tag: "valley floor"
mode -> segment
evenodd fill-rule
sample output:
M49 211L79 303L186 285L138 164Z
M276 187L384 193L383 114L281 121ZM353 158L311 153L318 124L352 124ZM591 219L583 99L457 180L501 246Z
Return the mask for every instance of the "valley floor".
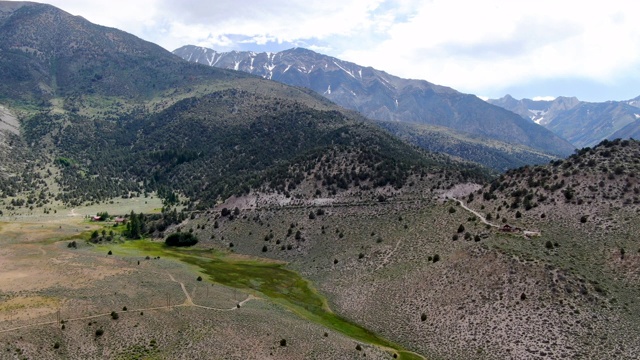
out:
M200 213L171 230L193 231L202 241L195 248L241 262L258 260L294 271L313 282L313 288L326 297L327 305L346 321L361 325L383 338L430 359L632 358L639 352L638 289L639 254L629 251L623 260L617 259L606 239L622 239L625 231L594 237L588 228L573 229L563 221L512 219L508 223L541 231L541 237L527 238L506 233L484 223L457 202L429 194L412 201L362 202L358 204L281 206L242 210L236 219L220 216L219 208ZM191 358L206 355L231 359L339 359L359 358L390 359L397 352L346 336L341 326L333 327L300 312L287 298L295 288L281 288L273 295L264 277L236 278L229 266L220 277L198 261L179 261L174 255L147 247L109 244L93 245L84 242L92 230L102 227L84 218L99 209L75 208L47 216L15 215L0 222L0 264L0 342L5 345L0 358L116 358ZM135 211L154 211L157 204L149 202ZM483 215L477 203L463 204ZM78 249L66 247L75 238ZM407 351L400 357L413 358Z

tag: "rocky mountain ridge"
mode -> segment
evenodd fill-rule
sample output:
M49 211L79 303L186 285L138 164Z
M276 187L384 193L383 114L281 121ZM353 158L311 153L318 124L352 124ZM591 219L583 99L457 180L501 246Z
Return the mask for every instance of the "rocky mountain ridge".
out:
M553 100L547 100L515 99L508 94L504 97L499 99L490 99L488 102L514 112L526 119L530 119L552 131L557 135L566 139L578 148L597 145L601 140L620 138L627 139L638 133L640 126L640 112L638 98L627 101L610 101L599 103L583 102L574 97L559 97Z
M509 143L523 145L555 155L566 156L573 152L573 147L564 140L537 125L501 108L487 103L473 95L464 94L448 87L433 84L423 80L403 79L373 68L362 66L301 48L295 48L275 53L238 52L219 53L211 49L189 45L174 50L174 54L190 61L215 67L246 72L290 85L306 87L346 108L358 111L365 116L375 120L409 122L441 126Z

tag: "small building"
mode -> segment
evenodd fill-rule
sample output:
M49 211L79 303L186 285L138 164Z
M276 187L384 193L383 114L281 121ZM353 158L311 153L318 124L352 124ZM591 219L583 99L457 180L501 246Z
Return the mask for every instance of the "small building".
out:
M91 221L102 221L102 220L101 216L98 216L96 215L91 217Z
M126 221L126 219L121 217L116 217L114 220L115 223L118 224L124 224Z
M504 224L500 229L500 231L505 232L509 232L509 233L518 231L518 229L511 226L507 224Z

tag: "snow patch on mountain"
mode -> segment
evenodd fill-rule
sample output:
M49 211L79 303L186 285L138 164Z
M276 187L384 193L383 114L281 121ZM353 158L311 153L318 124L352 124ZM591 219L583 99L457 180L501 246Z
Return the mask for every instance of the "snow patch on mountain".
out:
M544 110L537 110L529 109L527 110L534 115L530 116L531 120L540 125L542 125L546 124L545 119L545 114L548 112Z
M211 53L211 58L209 59L207 54L205 54L205 58L210 66L214 66L217 62L218 61L214 61L216 57L216 53L214 51L212 55ZM222 57L218 58L219 59Z
M334 61L333 63L338 67L341 69L346 73L355 79L356 78L351 71L348 70L338 64L338 63Z

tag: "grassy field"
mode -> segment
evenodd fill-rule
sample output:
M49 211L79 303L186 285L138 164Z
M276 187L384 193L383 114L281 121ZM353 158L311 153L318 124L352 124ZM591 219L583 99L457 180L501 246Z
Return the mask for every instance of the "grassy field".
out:
M189 250L165 247L163 243L144 241L131 241L126 243L108 247L114 254L140 257L144 255L170 257L197 266L212 282L244 290L248 290L284 306L301 317L341 333L358 341L394 350L398 354L400 359L424 359L419 355L406 351L397 345L356 324L341 317L332 312L326 301L309 282L293 271L286 269L282 263L258 258L239 257L212 250Z
M211 348L220 349L220 358L290 359L309 358L390 358L471 359L532 358L539 357L632 358L638 348L638 288L640 264L637 215L612 208L610 214L620 226L601 232L599 223L582 223L547 211L546 219L526 213L521 218L508 220L516 225L541 231L542 236L531 238L501 233L482 224L456 203L424 199L417 201L373 203L322 207L324 214L309 218L315 206L284 207L243 210L233 221L212 210L189 219L170 230L192 231L201 241L192 249L166 249L161 242L141 241L90 244L78 240L78 249L67 248L70 239L85 239L98 225L78 216L59 214L0 223L0 264L0 341L34 359L40 348L49 347L48 357L87 358L133 358L141 354L163 358L200 356ZM68 321L64 332L55 324L57 314ZM103 328L106 336L96 339L95 329ZM113 310L121 315L116 322L109 317ZM82 214L95 211L80 208L73 211ZM57 340L62 350L51 348ZM477 211L489 211L475 204Z
M0 222L0 261L4 265L0 277L0 341L7 344L7 352L22 358L54 357L77 358L174 358L177 354L197 357L214 347L226 358L316 358L321 359L366 357L376 359L391 359L393 354L404 359L422 358L332 313L324 300L310 283L278 262L219 252L166 250L160 244L144 241L92 245L85 242L93 231L105 225L90 222L83 217L108 208L76 208L66 213L20 217L18 221ZM212 322L216 324L215 337L207 334ZM71 240L77 240L77 250L66 247ZM120 315L117 321L110 319L112 311ZM261 300L249 299L247 294L256 294ZM187 350L182 346L183 341L192 344ZM146 211L153 211L153 204L147 204ZM105 335L96 336L97 329L101 329ZM206 281L196 281L200 273ZM284 338L288 342L286 346L279 345Z

